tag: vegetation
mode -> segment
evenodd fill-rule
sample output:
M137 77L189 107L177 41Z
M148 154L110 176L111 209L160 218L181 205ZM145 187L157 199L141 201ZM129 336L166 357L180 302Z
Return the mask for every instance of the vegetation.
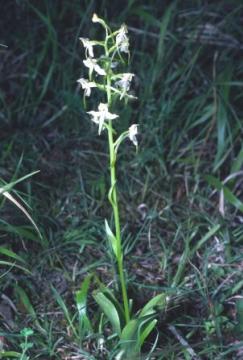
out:
M242 278L243 216L242 168L243 164L242 51L242 23L243 5L238 1L216 1L211 4L204 1L128 1L125 6L121 1L65 1L12 1L7 2L1 14L0 101L1 133L0 242L0 358L55 360L88 359L215 359L241 359L243 355L243 282ZM93 24L91 19L94 12L104 19L114 32L126 22L130 44L129 73L134 73L130 93L138 99L124 103L117 101L114 105L120 121L115 121L116 138L134 124L139 124L138 149L127 139L118 149L116 186L119 196L122 247L125 289L132 305L121 296L114 245L117 237L107 195L110 188L109 148L104 130L99 134L86 111L95 110L102 99L98 92L83 102L82 83L76 81L88 77L82 60L86 54L79 37L103 41L104 33L100 24ZM116 326L117 316L124 330L130 320L130 329L120 336Z

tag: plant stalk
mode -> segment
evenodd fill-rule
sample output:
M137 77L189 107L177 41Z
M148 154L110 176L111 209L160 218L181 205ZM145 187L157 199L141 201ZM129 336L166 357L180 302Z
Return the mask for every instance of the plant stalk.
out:
M110 120L108 131L109 146L110 154L110 175L112 194L112 205L114 217L115 229L115 233L117 244L117 262L118 272L121 288L123 300L124 311L126 323L128 323L130 319L128 298L125 279L123 265L123 254L121 240L121 235L120 222L118 202L117 198L116 179L115 156L114 151L113 130L112 125Z
M123 261L123 253L121 240L121 236L120 219L119 212L118 199L116 185L116 156L114 148L113 129L111 120L109 120L108 127L108 140L109 144L110 166L110 171L111 195L111 203L113 211L115 227L115 233L117 244L117 263L118 273L121 289L123 301L124 312L126 324L129 322L130 318L129 305L127 293L126 283L124 274ZM107 72L107 99L108 107L110 107L112 102L111 93L111 81L109 72L111 72L108 65ZM107 57L109 55L108 51L107 44L105 44L105 49Z

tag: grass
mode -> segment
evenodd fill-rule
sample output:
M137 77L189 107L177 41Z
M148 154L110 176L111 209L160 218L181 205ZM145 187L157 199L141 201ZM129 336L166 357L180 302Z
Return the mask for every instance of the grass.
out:
M144 346L142 358L167 359L240 359L242 355L242 200L242 70L242 5L237 1L218 1L209 6L202 2L149 2L128 1L126 8L116 1L109 2L77 1L50 2L12 1L6 5L2 14L0 43L9 46L0 48L1 154L1 178L8 183L38 169L40 173L16 185L12 194L29 205L28 210L42 234L42 239L17 207L1 198L1 256L0 344L4 351L1 358L61 359L115 359L118 345L87 289L96 290L98 279L113 289L114 268L108 255L103 220L111 217L106 195L108 190L107 147L104 135L97 137L95 126L91 128L82 105L82 95L75 81L82 76L82 50L78 38L83 35L94 39L97 34L89 21L94 11L117 27L124 21L129 27L132 47L131 71L136 73L134 88L138 100L124 109L119 131L126 129L133 121L140 124L139 152L135 157L128 149L130 144L125 145L120 155L118 172L123 236L129 296L134 299L134 309L138 310L156 294L165 293L169 300L166 309L159 312L159 324ZM26 341L24 327L33 329ZM33 343L24 351L20 343ZM91 330L88 319L93 319Z

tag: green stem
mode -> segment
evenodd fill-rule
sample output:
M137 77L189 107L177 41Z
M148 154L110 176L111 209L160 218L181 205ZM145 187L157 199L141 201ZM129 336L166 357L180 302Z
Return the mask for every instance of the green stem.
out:
M117 244L117 260L118 274L120 282L122 294L125 319L126 323L128 323L130 319L129 305L127 293L126 283L124 274L123 261L123 253L121 239L120 219L119 212L118 199L116 185L116 158L114 148L113 129L111 120L109 120L108 127L109 154L110 156L110 178L112 193L111 195L112 203L111 203L113 211L115 227L115 232ZM110 107L112 102L111 93L111 85L110 70L108 66L107 73L107 97L108 107ZM105 44L106 55L108 55L108 51L107 44Z
M110 174L112 193L112 205L114 217L115 226L115 230L117 245L117 262L119 279L120 281L123 300L124 310L126 322L127 324L130 319L129 310L129 306L127 292L125 279L123 265L123 256L121 240L120 219L119 214L119 210L117 197L116 180L116 173L114 155L114 151L113 130L112 125L110 120L108 131L109 146L110 154Z

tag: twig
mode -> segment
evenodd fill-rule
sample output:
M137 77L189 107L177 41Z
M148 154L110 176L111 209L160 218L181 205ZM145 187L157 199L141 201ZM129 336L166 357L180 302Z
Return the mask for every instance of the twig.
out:
M185 339L183 338L175 327L176 326L170 325L169 324L168 328L171 332L177 339L184 348L185 346L185 348L192 357L193 360L201 360L201 358L197 356L195 352Z

